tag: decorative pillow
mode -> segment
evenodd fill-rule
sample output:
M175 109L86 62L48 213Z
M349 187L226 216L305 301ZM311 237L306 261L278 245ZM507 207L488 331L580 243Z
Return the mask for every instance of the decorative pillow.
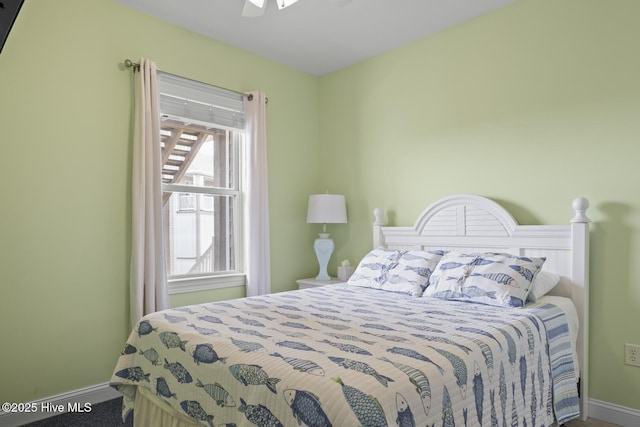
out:
M443 256L430 278L429 285L422 296L481 303L492 305L511 307L522 307L527 299L533 280L543 265L545 258L518 257L510 254L498 253L464 253L450 252Z
M465 279L468 275L471 268L471 264L480 254L473 253L469 254L454 252L448 252L441 258L434 271L430 276L428 288L424 292L424 296L434 296L444 298L446 295L445 291L460 292Z
M396 262L399 255L397 250L379 248L371 251L361 260L356 269L349 279L347 284L369 287L374 287L381 282L381 278L386 274L392 263Z
M558 284L560 280L560 276L554 273L546 271L541 271L536 275L527 298L528 301L537 301L538 299L546 294Z
M380 248L372 251L364 257L347 283L353 285L367 287L400 293L405 293L415 296L421 296L429 281L430 276L442 256L443 251L395 250Z
M409 250L407 251L400 251L400 256L397 263L390 269L387 276L387 280L383 287L391 288L402 287L408 289L410 294L414 296L421 296L428 285L430 276L445 252L441 251L431 251Z

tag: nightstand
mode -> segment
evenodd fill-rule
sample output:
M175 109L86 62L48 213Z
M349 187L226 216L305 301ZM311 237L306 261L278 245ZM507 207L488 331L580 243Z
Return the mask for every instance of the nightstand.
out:
M332 278L331 280L327 281L321 281L314 278L309 278L305 279L300 279L296 281L299 289L304 289L324 286L327 285L339 284L343 284L347 282L345 282L336 278Z

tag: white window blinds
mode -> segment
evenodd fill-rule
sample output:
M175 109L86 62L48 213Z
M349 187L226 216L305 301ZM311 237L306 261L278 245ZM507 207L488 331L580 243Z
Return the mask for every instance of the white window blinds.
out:
M204 124L213 124L232 129L244 129L245 122L244 105L244 95L240 93L210 85L182 77L158 71L160 99L160 111L163 116L190 122Z

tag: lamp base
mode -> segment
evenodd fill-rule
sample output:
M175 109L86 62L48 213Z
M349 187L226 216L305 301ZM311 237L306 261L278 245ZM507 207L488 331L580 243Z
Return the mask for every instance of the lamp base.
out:
M313 247L317 257L320 269L316 280L323 281L328 281L332 279L327 272L327 268L329 260L334 249L334 244L333 240L328 237L328 234L322 233L319 238L315 239Z

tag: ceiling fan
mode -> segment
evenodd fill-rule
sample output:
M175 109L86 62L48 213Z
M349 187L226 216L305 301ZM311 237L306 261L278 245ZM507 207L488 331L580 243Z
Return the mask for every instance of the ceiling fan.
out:
M267 0L246 0L242 12L242 17L257 17L263 15L266 8ZM279 9L283 9L296 3L299 0L276 0L277 5ZM341 6L351 2L353 0L328 0L333 3Z

